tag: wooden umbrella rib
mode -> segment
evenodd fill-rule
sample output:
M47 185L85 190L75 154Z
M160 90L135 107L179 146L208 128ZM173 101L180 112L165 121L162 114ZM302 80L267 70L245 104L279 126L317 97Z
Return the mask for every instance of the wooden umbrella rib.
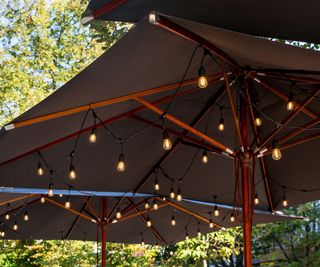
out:
M186 80L182 82L177 82L146 90L140 91L126 95L112 98L97 102L83 105L61 111L55 112L37 117L13 123L14 124L6 125L5 128L6 130L10 130L46 121L67 116L92 109L99 108L113 104L119 103L130 100L136 97L139 97L151 95L163 92L174 89L178 86L184 86L191 85L197 83L198 78L191 78L193 79ZM210 75L210 79L214 79L216 77L215 75L222 77L222 74Z
M40 197L37 197L37 198L17 207L13 209L9 210L4 213L0 214L0 217L2 217L7 213L11 213L16 211L19 210L25 206L28 206L37 202L40 200Z
M234 155L235 155L235 152L231 150L231 149L219 142L205 134L197 130L189 125L185 123L173 116L167 113L165 116L166 118L167 119L181 127L187 130L191 133L203 139L214 146L224 151L229 154ZM160 115L164 115L164 111L156 107L147 101L139 97L135 97L134 99L140 103L146 106L147 108Z
M28 198L36 196L39 196L36 194L29 194L25 195L18 197L7 200L0 202L0 206L6 205L12 203Z

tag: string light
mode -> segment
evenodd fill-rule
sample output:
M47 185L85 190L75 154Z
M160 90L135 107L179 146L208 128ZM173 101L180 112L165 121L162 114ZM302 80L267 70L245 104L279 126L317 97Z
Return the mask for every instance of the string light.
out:
M199 69L198 74L199 72L198 84L199 88L202 88L203 89L207 87L208 85L208 81L206 77L205 69L202 65Z
M93 127L89 136L89 139L88 139L90 143L94 144L95 142L96 144L97 138L96 133L96 129L97 128Z
M187 231L186 232L185 239L188 240L189 239L189 235Z
M145 206L145 209L149 209L150 207L150 205L147 199L145 202L144 208Z
M278 143L276 140L273 140L272 145L272 158L275 160L280 160L282 157L282 155L279 144Z
M158 210L158 204L155 198L153 204L153 209L156 210Z
M217 217L221 214L220 213L217 205L215 203L214 210L214 216ZM214 202L217 203L217 196L214 196Z
M117 165L117 169L119 172L123 172L125 169L125 161L124 161L125 159L124 154L121 153L119 156L118 162Z
M207 162L208 164L208 157L207 152L208 151L204 150L202 156L202 163L206 164Z
M65 203L65 208L70 209L71 208L71 204L70 197L68 197L66 202Z
M258 195L256 192L254 199L254 204L257 205L260 203L258 196Z
M179 187L177 192L177 196L176 197L177 201L182 201L182 196L180 187Z
M235 222L235 217L233 213L231 213L230 220L232 223Z
M200 224L198 221L198 226L197 233L198 237L201 237Z
M45 199L44 195L41 195L40 201L41 203L45 203Z
M7 220L10 220L10 214L7 212L5 216L6 221Z
M157 178L155 179L154 190L156 191L160 190L160 186Z
M39 176L43 176L44 174L44 170L41 162L39 161L37 168L37 173Z
M145 244L144 240L143 235L144 234L140 233L141 237L141 245L144 246Z
M73 180L76 179L77 175L73 164L71 162L69 169L69 179Z
M17 221L15 221L13 226L13 230L16 231L18 230L18 226Z
M283 192L283 196L282 205L283 207L287 207L288 205L288 200L287 199L284 190L285 192L285 188L284 187L282 188Z
M220 118L218 126L218 130L220 131L224 131L225 127L224 124L223 111L223 107L220 107Z
M170 138L169 134L167 130L164 130L163 133L163 149L167 151L171 149L172 147L172 142Z
M53 187L53 183L51 182L49 185L48 192L49 193L47 193L49 197L53 197L54 195Z
M149 216L147 218L147 223L146 221L147 227L151 227L152 225L152 223Z
M122 215L119 207L117 208L116 217L118 220L121 219Z
M290 111L294 110L295 106L294 99L294 95L291 93L290 92L288 99L287 106L287 110Z
M5 237L5 232L3 228L0 232L0 236L3 237Z
M171 190L170 195L171 200L172 199L175 199L176 196L175 195L174 189L171 187L170 192Z
M174 214L174 210L173 209L171 220L171 225L174 226L176 225L176 222Z
M209 228L212 228L210 229L214 228L214 224L211 218L210 219L209 224Z
M260 127L262 125L262 121L258 113L257 113L254 121L255 125L255 126Z
M27 211L24 212L23 220L25 221L29 221L29 216Z

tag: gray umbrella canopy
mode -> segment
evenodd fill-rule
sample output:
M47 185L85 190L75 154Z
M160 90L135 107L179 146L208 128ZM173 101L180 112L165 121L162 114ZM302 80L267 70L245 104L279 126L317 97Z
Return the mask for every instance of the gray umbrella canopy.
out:
M199 231L203 234L216 230L222 230L226 227L233 227L239 225L239 222L230 223L230 209L218 207L220 213L218 218L211 214L214 210L213 206L183 201L165 200L157 198L159 207L158 211L152 208L147 212L144 207L145 199L152 205L154 198L150 197L145 198L129 196L131 197L123 197L119 204L120 198L109 197L107 201L108 216L107 233L108 242L133 243L142 243L166 245L180 241L185 239L187 234L190 238L197 236ZM89 240L93 241L100 240L101 197L94 196L93 192L74 195L75 191L71 190L70 192L66 191L66 195L59 195L59 193L52 197L45 196L42 202L40 194L33 194L1 193L0 198L1 222L0 233L5 232L4 239L58 239ZM264 223L294 219L298 218L282 215L281 213L273 214L266 212L257 211L254 217L254 223ZM115 207L122 211L121 216L117 221ZM65 202L70 201L71 208L65 208ZM176 225L172 226L172 215L176 221ZM147 226L148 217L152 223L151 227ZM209 223L211 218L214 223L211 229ZM16 223L18 229L12 229ZM9 213L9 220L5 219Z
M320 43L319 35L320 29L320 22L318 10L320 9L320 5L318 1L310 1L306 2L301 0L287 1L256 1L248 0L244 1L230 0L211 1L209 0L181 0L177 1L155 0L105 0L99 1L95 0L91 0L84 15L86 21L92 16L96 19L123 21L136 23L146 14L152 11L155 11L227 29L252 35L290 40L296 40L309 42Z
M222 72L218 57L213 53L204 57L204 49L193 42L144 19L134 26L130 32L87 68L50 96L2 129L0 135L0 184L5 187L46 188L52 181L54 188L65 189L71 184L76 190L90 190L132 192L154 194L154 186L156 178L161 186L157 193L168 197L172 188L176 193L180 189L184 198L237 206L239 184L236 178L239 146L230 101L226 92L225 74L231 84L231 96L237 113L239 99L246 97L239 92L240 77L244 77L254 110L260 113L263 123L257 130L259 139L254 137L254 127L250 126L250 138L252 142L252 152L255 156L252 162L252 195L257 193L260 199L258 209L268 211L280 208L284 196L292 206L319 198L320 183L319 178L319 128L315 128L319 120L318 75L320 68L320 53L294 47L177 18L161 16L166 19L205 40L236 62L232 67L226 66L226 73ZM165 126L173 142L178 144L169 152L162 149L163 128L161 116L138 102L138 96L205 134L199 137L199 133L189 134L166 115ZM199 89L197 85L198 72L202 59L209 81L207 89ZM283 150L283 159L275 162L270 156L272 139L278 140ZM294 94L296 108L292 111L286 110L286 102L290 92ZM125 158L126 170L118 172L116 166L121 152ZM97 142L92 145L87 139L96 121ZM71 162L76 171L77 179L69 180L68 174ZM39 161L44 166L44 176L37 176L36 171ZM223 115L226 130L218 131L217 125ZM202 163L203 148L207 150L209 159L207 164ZM229 152L216 145L212 138L227 147ZM276 135L266 138L276 128ZM301 145L290 147L297 142ZM263 142L268 150L261 146ZM260 145L255 142L260 139Z

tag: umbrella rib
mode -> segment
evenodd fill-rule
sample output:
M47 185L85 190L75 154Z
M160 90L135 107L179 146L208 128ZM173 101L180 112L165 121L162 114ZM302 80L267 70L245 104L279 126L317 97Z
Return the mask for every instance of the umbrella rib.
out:
M0 214L0 217L2 217L7 213L11 213L20 209L25 206L28 206L35 203L40 200L40 197L37 197L37 198L33 200L23 204L24 205L21 205L13 209L9 210L4 213Z
M107 3L99 8L95 10L90 14L89 15L88 20L84 22L88 22L91 20L91 16L94 19L96 19L115 9L119 6L129 1L127 0L112 0Z
M152 231L156 237L157 238L163 243L163 245L167 246L168 243L167 242L160 234L156 229L154 226L152 226L150 227ZM139 214L139 216L143 221L146 225L147 221L146 218L141 214ZM140 212L138 208L135 207L134 209L137 214ZM126 197L126 199L129 203L133 204L133 203L130 199Z
M263 157L260 157L260 162L263 175L264 186L266 193L270 210L272 211L270 212L274 212L274 208L270 190L268 178L266 170L265 162ZM254 114L252 106L251 98L248 89L248 85L246 81L246 94L248 101L250 113L251 121L253 127L255 138L257 145L258 147L260 144L260 139L258 133L257 127L254 122L255 118L254 119Z
M93 207L90 202L91 198L92 197L83 197L84 200L86 204L85 209L87 205L88 209L89 208L94 216L94 217L99 218L99 216L95 209Z
M67 109L60 111L54 112L44 115L20 121L4 126L5 130L13 130L13 129L31 125L54 119L63 117L67 116L92 109L99 108L114 104L123 102L134 99L135 97L139 97L151 95L175 89L179 86L183 86L196 84L199 78L191 78L193 79L186 80L182 82L177 82L157 87L150 89L140 91L125 95L111 98L104 100L92 103L87 104L72 108ZM220 79L223 74L215 74L209 77L215 79L215 75L219 76Z
M288 116L285 119L281 124L280 127L277 128L270 132L261 142L260 146L259 147L258 146L259 150L266 145L268 141L269 141L280 131L292 120L297 116L300 111L310 103L314 98L316 96L320 93L320 90L318 89L314 91L313 95L305 99L305 100L301 105ZM256 152L259 153L259 152L260 151Z
M25 199L30 197L37 196L36 194L28 194L26 195L25 195L15 198L0 202L0 206L1 206L15 202L17 202L17 201Z
M211 43L202 37L187 29L177 24L161 15L152 13L154 14L149 14L149 22L166 30L184 38L197 44L199 44L207 49L211 51L222 60L227 63L234 68L239 69L240 67L236 61L227 54Z
M134 205L136 206L132 206L132 204L130 204L122 210L121 211L122 216L126 214L131 211L134 207L138 207L143 203L146 201L144 200L141 201ZM111 215L113 215L113 213L119 205L120 203L120 201L118 201L118 202L113 209L113 211L109 214L108 221L112 222L115 218L116 217ZM123 196L121 199L122 199L125 197Z
M256 76L266 77L288 81L295 81L313 84L318 84L320 83L320 79L318 79L307 77L303 77L295 76L284 74L271 73L267 73L262 71L250 71L249 76L253 76L258 77Z
M71 226L65 236L64 239L68 239L71 234L73 231L80 218L80 215L77 215L75 219L71 225ZM91 197L87 197L89 198L85 198L85 202L81 208L79 212L82 213L83 213L86 207L89 203L89 202L91 199Z
M155 170L157 168L165 161L169 158L181 143L183 139L184 138L179 138L173 145L171 149L172 150L167 151L158 161L150 170L139 183L135 188L133 192L137 193L146 183L148 181ZM213 95L206 105L190 124L193 127L197 125L207 113L211 108L213 104L221 98L225 92L224 87L220 88L218 92ZM190 132L186 130L182 133L183 137L185 137Z

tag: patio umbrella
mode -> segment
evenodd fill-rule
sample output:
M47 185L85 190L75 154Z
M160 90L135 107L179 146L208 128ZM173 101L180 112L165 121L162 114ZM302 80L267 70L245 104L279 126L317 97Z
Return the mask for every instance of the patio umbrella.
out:
M319 33L320 29L320 22L318 12L320 5L318 1L309 1L307 5L303 0L287 1L258 1L248 0L244 1L230 0L226 1L190 0L181 0L177 1L163 0L91 0L83 16L83 22L87 23L92 20L106 20L136 23L148 13L152 11L155 11L174 16L239 32L257 36L277 38L288 40L296 40L316 43L320 43Z
M136 25L131 31L86 69L46 99L4 127L0 134L0 180L3 187L46 188L67 188L71 184L76 190L98 190L118 192L144 193L169 197L173 193L183 198L228 205L232 207L237 220L244 224L246 266L251 266L250 238L253 207L271 212L289 204L295 205L319 198L318 164L319 108L317 104L319 91L319 53L186 20L153 13ZM238 211L243 208L242 219Z

